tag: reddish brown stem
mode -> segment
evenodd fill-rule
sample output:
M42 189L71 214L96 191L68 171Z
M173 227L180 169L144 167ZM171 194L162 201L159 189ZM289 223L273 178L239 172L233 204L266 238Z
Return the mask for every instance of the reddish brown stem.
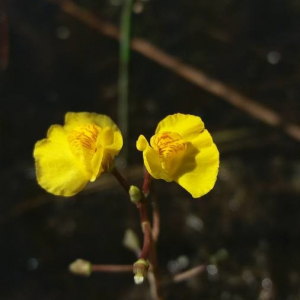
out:
M146 197L149 192L150 175L147 171L144 178L142 198L136 205L139 211L142 229L144 234L144 238L142 251L138 259L149 260L150 265L154 276L155 287L157 297L156 298L157 300L161 300L160 277L159 271L157 263L156 252L156 244L154 238L153 240L153 235L148 215L147 206L147 202ZM111 172L119 182L126 192L128 193L130 188L130 184L123 178L115 167ZM159 216L157 210L157 214L154 218L156 218L156 226L159 226ZM156 236L158 235L156 232Z
M139 259L143 259L148 260L149 255L150 251L152 235L152 232L148 216L147 208L147 204L145 199L144 196L138 204L137 202L137 207L139 211L141 223L144 235L144 239L142 251ZM115 167L114 167L111 172L115 177L127 193L128 193L130 188L130 184L122 176ZM148 190L150 175L149 176L145 176L146 180L145 179L146 184L144 184Z
M133 270L133 266L131 265L92 265L92 272L109 272L113 273L124 272L132 272Z
M157 259L156 246L156 242L152 239L151 247L150 252L150 261L152 269L152 271L154 275L155 284L157 296L158 299L162 299L161 294L161 279L160 272L158 266Z
M159 210L157 204L157 200L154 193L154 189L153 184L151 178L151 176L147 170L145 170L145 172L143 184L143 193L146 199L148 197L150 192L150 187L151 189L152 203L153 208L152 217L153 224L152 235L154 242L157 241L159 235L160 223L160 217Z
M143 184L143 190L142 190L145 197L147 198L149 194L149 188L151 180L151 177L148 171L146 170L145 172Z
M143 246L142 251L139 257L139 259L141 259L148 260L150 252L151 246L151 235L152 235L151 231L151 227L149 222L143 222L142 225L144 236Z
M153 235L154 237L151 227L148 216L147 207L147 203L145 199L143 199L137 206L139 210L141 222L144 234L144 240L142 252L140 256L140 259L148 259L150 263L151 267L151 271L153 272L155 285L156 294L156 298L158 299L162 299L161 294L161 286L160 282L161 282L160 274L157 262L156 247L156 240L154 240Z
M142 229L144 234L144 239L142 251L139 258L142 259L148 260L151 244L151 235L152 237L151 227L148 216L147 208L147 204L144 198L137 204L137 207L139 211Z
M142 199L137 205L137 207L139 211L140 216L141 224L148 222L149 223L148 213L147 210L147 204L145 200L146 199Z

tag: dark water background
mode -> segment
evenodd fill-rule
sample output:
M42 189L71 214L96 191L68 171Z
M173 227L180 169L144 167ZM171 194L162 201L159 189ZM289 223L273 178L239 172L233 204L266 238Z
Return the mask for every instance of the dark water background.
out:
M136 210L124 196L122 189L114 184L109 188L101 188L101 177L97 186L67 200L48 195L36 184L32 153L34 143L45 136L47 128L54 123L62 123L66 111L90 111L107 114L117 120L118 43L98 33L62 12L56 5L43 0L6 0L1 5L1 14L8 17L10 54L8 67L0 72L0 150L1 158L0 181L1 190L0 217L0 299L15 300L43 299L149 299L148 285L134 286L131 274L94 274L89 279L76 277L67 272L69 263L79 257L98 263L131 264L136 257L122 245L124 230L130 226L141 236ZM199 115L215 137L221 153L221 165L219 177L215 189L200 200L194 200L177 185L158 182L156 189L162 216L162 226L158 249L159 260L163 275L179 272L200 264L212 264L215 253L221 250L228 252L228 258L189 281L164 287L168 299L274 300L300 300L300 167L299 144L280 130L268 126L220 99L206 92L133 51L130 78L130 152L128 170L142 163L141 155L135 149L135 142L140 132L150 137L158 121L168 114L179 112ZM279 113L285 119L300 124L300 2L296 0L209 0L135 1L143 10L133 15L133 35L144 38L187 63L196 67ZM108 21L118 24L122 0L77 0L77 4L94 12ZM140 178L133 178L137 184L142 184Z

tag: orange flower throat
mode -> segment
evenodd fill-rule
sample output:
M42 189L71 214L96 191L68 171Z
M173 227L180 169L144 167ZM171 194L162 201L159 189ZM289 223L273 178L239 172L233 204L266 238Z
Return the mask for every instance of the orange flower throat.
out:
M75 153L81 153L83 152L87 154L94 155L94 154L97 150L96 142L101 128L96 125L92 124L86 124L88 125L79 126L69 133L68 138L71 148Z

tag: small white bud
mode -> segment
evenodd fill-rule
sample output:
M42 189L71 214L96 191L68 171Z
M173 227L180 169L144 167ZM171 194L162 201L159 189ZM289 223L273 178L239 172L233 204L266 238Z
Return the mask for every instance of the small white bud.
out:
M144 279L144 276L140 275L142 274L137 274L134 276L134 280L135 284L139 285L143 283Z
M135 284L142 284L144 280L145 276L147 276L148 271L149 267L149 263L144 259L139 259L138 261L134 263L133 267L133 271L135 275L134 276L134 280Z

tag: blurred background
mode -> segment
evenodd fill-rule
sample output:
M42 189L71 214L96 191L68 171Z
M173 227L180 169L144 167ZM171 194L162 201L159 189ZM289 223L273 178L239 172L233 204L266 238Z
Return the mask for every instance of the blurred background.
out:
M166 299L274 300L300 300L300 166L299 145L300 103L300 2L296 0L212 0L134 0L132 11L132 38L138 37L163 50L166 55L162 60L173 57L207 75L215 83L222 83L224 88L222 96L207 90L207 85L200 86L181 76L178 69L166 68L140 51L132 51L130 60L128 164L121 172L135 183L141 185L143 173L141 153L135 150L135 141L141 132L150 138L158 122L167 115L178 112L201 116L219 148L221 155L221 165L216 187L207 195L197 201L177 185L157 181L156 190L161 216L161 233L158 245L158 255L163 279L198 265L208 265L205 271L184 282L164 284ZM125 229L131 228L141 237L138 214L114 179L106 175L81 193L69 199L59 198L48 194L37 185L32 152L35 142L45 137L48 127L52 124L63 124L64 114L69 111L86 111L108 114L117 122L119 59L119 42L105 34L103 23L119 27L123 0L75 0L77 15L73 14L58 3L44 0L0 0L0 152L1 158L0 181L1 190L0 215L0 299L15 300L44 299L150 299L148 285L135 286L131 274L94 274L89 278L76 277L68 272L68 265L77 258L83 258L99 264L132 264L136 256L122 245ZM267 115L270 111L277 117L275 126L270 126ZM102 20L92 28L88 20ZM287 125L295 124L293 134L287 130ZM254 102L259 105L251 109Z

